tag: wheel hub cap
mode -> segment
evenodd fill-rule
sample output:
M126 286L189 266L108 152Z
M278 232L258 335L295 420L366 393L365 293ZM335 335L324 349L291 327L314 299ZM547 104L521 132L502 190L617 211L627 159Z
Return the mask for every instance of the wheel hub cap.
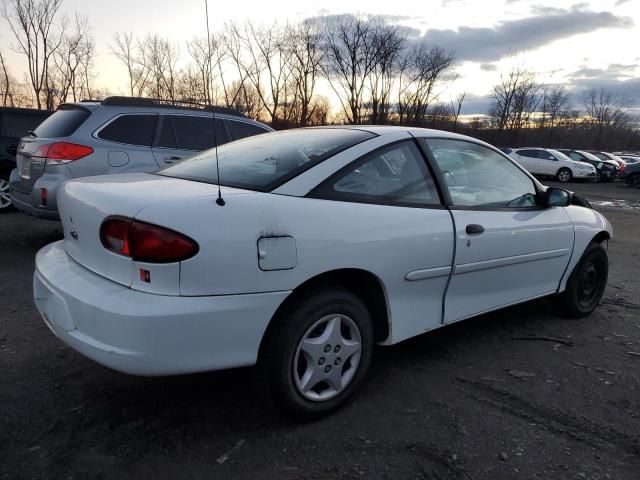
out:
M8 181L0 179L0 209L9 207L11 205L10 190L10 186Z
M323 317L310 328L303 336L297 348L294 359L293 372L296 387L301 395L307 399L315 401L325 401L337 395L348 386L353 379L357 370L361 356L361 337L358 327L350 317L342 314L334 314Z

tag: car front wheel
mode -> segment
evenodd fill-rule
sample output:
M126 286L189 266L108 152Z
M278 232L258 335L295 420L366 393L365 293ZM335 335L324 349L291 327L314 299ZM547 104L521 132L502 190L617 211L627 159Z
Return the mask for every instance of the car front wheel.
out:
M301 296L290 303L275 320L277 323L267 336L261 352L260 366L265 387L277 406L298 419L309 420L326 414L336 409L352 395L362 383L371 361L374 339L371 315L359 297L342 288L333 288Z
M601 244L596 242L591 242L569 278L565 291L556 296L556 304L563 314L571 318L581 318L593 312L603 296L608 277L608 259L607 252Z
M557 172L556 176L557 180L563 183L568 182L570 181L572 177L572 173L570 169L565 167L566 168L562 168Z

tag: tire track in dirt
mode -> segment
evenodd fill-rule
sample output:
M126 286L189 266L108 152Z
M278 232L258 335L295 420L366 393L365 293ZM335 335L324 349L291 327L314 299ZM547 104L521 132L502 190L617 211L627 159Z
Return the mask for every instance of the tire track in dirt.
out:
M620 431L610 426L599 424L587 418L559 410L555 410L496 387L488 384L458 377L459 387L467 397L496 409L510 414L554 433L593 447L600 448L612 447L640 460L640 434L635 437Z

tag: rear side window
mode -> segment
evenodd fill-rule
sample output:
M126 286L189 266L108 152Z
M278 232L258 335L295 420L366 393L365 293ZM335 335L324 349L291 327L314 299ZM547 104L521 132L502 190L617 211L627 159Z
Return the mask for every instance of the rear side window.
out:
M158 116L154 114L152 115L126 114L118 117L100 130L97 136L102 139L125 144L143 146L151 146L153 141Z
M164 116L160 137L157 144L158 147L187 150L200 151L205 150L214 146L217 139L218 146L227 142L227 135L221 120L215 118L215 127L216 125L215 138L213 129L214 121L212 117L203 117L179 115Z
M77 129L91 114L87 109L79 107L64 107L59 109L40 124L34 131L34 135L41 138L66 137L72 135Z
M248 123L229 120L228 124L232 140L236 140L264 133L268 131L261 127Z
M330 157L354 145L374 137L372 133L359 130L331 128L314 128L283 131L249 137L220 146L217 150L220 169L220 184L228 186L260 191L270 191ZM162 175L215 184L217 180L216 163L216 155L214 150L208 150L161 171Z
M530 158L538 158L538 152L537 150L527 149L522 149L524 150L519 150L516 152L518 155Z

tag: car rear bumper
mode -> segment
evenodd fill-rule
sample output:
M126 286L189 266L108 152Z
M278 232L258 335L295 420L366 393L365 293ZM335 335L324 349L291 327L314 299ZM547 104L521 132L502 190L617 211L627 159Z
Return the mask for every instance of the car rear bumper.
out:
M30 191L25 191L16 168L11 173L9 182L12 202L19 211L40 218L54 220L59 220L59 215L57 205L57 196L58 188L67 180L71 177L67 168L63 166L57 166L54 171L47 171L35 181ZM46 188L46 205L42 201L42 190Z
M64 252L63 240L42 248L37 254L33 285L35 303L45 322L55 335L72 348L98 363L125 373L149 376L179 374L252 365L256 362L259 346L269 321L289 292L196 297L163 296L136 291L111 281L92 272L78 264Z

